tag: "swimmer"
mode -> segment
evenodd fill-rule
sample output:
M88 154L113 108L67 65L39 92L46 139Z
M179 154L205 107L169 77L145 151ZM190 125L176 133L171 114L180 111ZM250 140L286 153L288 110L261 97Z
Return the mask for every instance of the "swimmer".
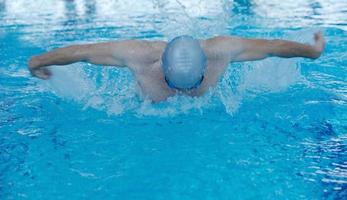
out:
M60 48L44 54L32 57L29 62L29 69L32 75L42 79L48 79L52 74L46 66L57 65L66 65L77 62L87 62L93 64L106 66L129 67L141 89L143 95L154 102L162 101L176 94L194 96L201 96L210 88L215 86L226 70L230 63L234 62L251 61L259 60L274 56L284 58L301 57L313 59L319 58L325 46L325 41L322 33L319 32L314 34L315 43L312 45L283 40L249 39L231 36L219 36L203 40L197 40L190 36L180 36L175 38L169 42L161 41L131 40L124 40L102 43L75 45Z

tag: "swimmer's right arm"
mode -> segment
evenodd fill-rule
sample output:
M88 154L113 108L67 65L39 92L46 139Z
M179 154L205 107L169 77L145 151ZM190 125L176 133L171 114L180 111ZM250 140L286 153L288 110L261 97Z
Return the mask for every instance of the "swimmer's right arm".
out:
M93 64L109 66L116 66L123 67L127 66L131 62L136 62L141 60L144 56L142 52L143 48L146 48L146 42L138 40L126 40L122 41L117 41L104 43L90 44L78 45L74 45L56 49L47 53L40 55L32 57L29 61L29 69L33 75L39 78L43 79L47 79L51 76L51 72L44 67L54 65L66 65L71 64L77 62L87 62Z

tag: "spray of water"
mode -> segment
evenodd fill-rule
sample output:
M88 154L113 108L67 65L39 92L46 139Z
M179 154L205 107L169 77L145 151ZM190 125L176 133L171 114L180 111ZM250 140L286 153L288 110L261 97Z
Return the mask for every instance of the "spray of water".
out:
M52 67L54 75L52 79L45 85L59 96L73 100L82 104L85 108L90 107L104 111L112 115L119 115L130 112L140 116L146 115L163 116L170 116L184 113L197 112L202 113L208 108L216 106L224 105L226 112L232 115L239 107L244 99L266 92L280 92L302 79L298 63L301 59L290 59L271 58L260 61L231 64L225 74L216 88L211 88L209 92L201 97L176 96L158 104L153 104L148 100L141 98L139 90L134 79L129 70L113 68L115 67L104 68L86 64L75 64L64 67ZM153 24L154 28L164 34L167 39L181 34L189 34L198 37L205 37L220 34L225 34L227 27L226 19L228 10L225 8L228 1L215 2L216 11L205 10L203 2L208 3L207 1L189 1L190 3L177 0L174 1L168 0L164 2L160 1L154 1L155 7L164 23L157 23ZM303 31L285 35L286 39L302 42L307 42L312 40L312 31ZM204 15L209 17L203 18ZM176 15L179 11L180 15Z
M233 114L241 104L244 98L267 92L279 92L284 90L301 79L300 71L297 67L297 60L272 59L268 59L263 61L240 64L231 64L225 74L216 88L212 88L208 93L201 97L174 96L170 98L166 101L158 104L152 104L149 100L141 99L140 93L132 76L128 70L112 68L106 69L94 68L94 72L91 72L90 67L86 67L81 64L75 64L72 66L52 68L54 75L47 85L51 91L53 91L59 96L76 101L82 104L85 108L90 107L105 111L110 114L118 115L127 112L133 112L139 115L169 116L196 111L203 113L204 109L217 105L221 102L229 114Z

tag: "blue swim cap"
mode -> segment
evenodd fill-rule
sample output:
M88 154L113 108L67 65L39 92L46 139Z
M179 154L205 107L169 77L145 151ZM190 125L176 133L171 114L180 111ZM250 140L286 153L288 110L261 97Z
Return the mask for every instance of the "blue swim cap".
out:
M162 66L164 73L166 81L170 87L178 89L191 89L199 86L203 79L204 73L206 66L207 60L203 50L200 45L199 41L190 36L179 36L170 41L166 47L164 52L162 56Z

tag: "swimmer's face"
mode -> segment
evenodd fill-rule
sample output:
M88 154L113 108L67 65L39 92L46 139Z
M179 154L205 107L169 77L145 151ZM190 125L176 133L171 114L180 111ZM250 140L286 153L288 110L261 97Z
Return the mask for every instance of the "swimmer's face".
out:
M189 36L181 36L172 40L167 46L164 52L162 57L163 65L162 65L166 80L169 86L178 89L190 89L199 86L203 78L204 71L206 66L206 58L204 53L198 41Z

